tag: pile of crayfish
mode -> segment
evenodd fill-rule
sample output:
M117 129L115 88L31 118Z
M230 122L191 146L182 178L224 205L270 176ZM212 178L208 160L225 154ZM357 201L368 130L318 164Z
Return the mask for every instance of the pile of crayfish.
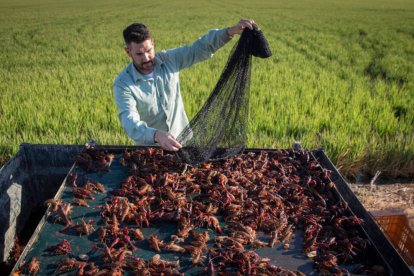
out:
M74 204L88 208L88 200L94 200L94 194L106 192L102 184L88 180L81 187L75 174L67 181L76 200L70 203L54 200L47 201L54 222L60 222L67 228L73 228L81 235L88 235L96 231L100 241L95 249L102 252L103 265L65 257L56 264L56 272L65 272L77 269L78 275L121 275L126 271L133 271L141 275L181 275L183 271L179 261L162 260L158 253L169 252L188 256L193 266L199 266L209 275L223 274L262 275L302 275L300 271L291 271L275 265L269 259L260 257L255 250L262 247L279 247L287 251L298 230L303 232L303 255L314 260L315 271L337 275L350 274L340 265L353 263L370 245L361 232L362 220L351 214L346 203L337 196L335 185L330 179L331 172L321 167L308 151L282 150L267 152L244 153L225 160L205 163L197 167L176 163L174 157L160 149L148 148L132 151L125 151L118 161L131 169L118 188L107 192L107 198L99 206L99 213L103 223L96 230L92 225L92 221L74 223L71 218L71 206ZM89 150L77 157L77 164L88 171L95 169L108 171L114 155ZM155 226L160 222L176 224L176 232L167 240L162 240L155 234L145 237L140 229ZM135 257L139 241L146 241L155 255L150 261ZM62 255L62 245L48 249ZM370 273L370 267L359 267L359 273ZM65 243L66 250L71 247ZM266 235L256 235L260 232Z

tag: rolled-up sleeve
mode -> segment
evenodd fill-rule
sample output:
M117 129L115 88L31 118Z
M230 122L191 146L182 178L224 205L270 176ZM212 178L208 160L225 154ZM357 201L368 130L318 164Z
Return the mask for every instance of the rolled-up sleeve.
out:
M186 46L176 48L165 51L165 53L176 65L178 71L184 68L190 67L192 65L196 63L207 59L211 57L216 51L232 39L227 35L227 29L215 29L211 30L205 35L196 40L193 44Z
M121 124L128 136L129 136L134 140L136 144L145 145L149 145L154 144L154 136L156 129L149 127L146 122L140 120L140 116L137 110L137 104L135 99L128 87L125 87L118 85L115 82L114 87L114 96L115 100L118 110L118 114Z

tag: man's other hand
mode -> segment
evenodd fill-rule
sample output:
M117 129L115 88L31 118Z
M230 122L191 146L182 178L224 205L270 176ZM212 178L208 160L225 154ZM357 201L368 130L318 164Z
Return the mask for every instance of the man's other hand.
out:
M177 151L182 148L182 145L176 141L176 139L169 133L164 131L158 130L155 133L154 140L164 149L170 151Z
M227 30L228 35L232 37L233 36L236 34L241 34L245 28L253 29L253 27L254 21L250 19L241 19L235 26L231 27L230 26Z

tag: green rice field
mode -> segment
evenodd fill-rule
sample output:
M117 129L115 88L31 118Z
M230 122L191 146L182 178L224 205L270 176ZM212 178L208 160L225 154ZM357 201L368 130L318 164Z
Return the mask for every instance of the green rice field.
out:
M142 22L151 28L158 50L189 44L212 28L221 28L233 25L241 18L252 18L261 27L273 50L273 57L264 60L254 59L252 72L248 147L265 148L289 148L296 139L306 148L324 148L341 173L349 177L361 174L373 174L379 170L388 175L396 177L414 177L414 0L326 0L200 1L66 0L0 0L0 160L0 164L17 152L20 143L83 144L92 138L100 144L125 145L133 144L120 125L112 92L112 80L130 62L123 49L122 30L132 22ZM219 77L235 42L235 38L211 59L181 72L181 87L187 113L191 119L207 98Z

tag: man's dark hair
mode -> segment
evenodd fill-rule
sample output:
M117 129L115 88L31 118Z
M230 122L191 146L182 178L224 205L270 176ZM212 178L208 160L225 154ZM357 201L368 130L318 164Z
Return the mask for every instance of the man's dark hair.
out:
M131 43L131 42L140 43L144 42L146 40L151 38L149 30L144 24L138 23L133 23L126 28L124 29L123 34L124 40L127 45Z

